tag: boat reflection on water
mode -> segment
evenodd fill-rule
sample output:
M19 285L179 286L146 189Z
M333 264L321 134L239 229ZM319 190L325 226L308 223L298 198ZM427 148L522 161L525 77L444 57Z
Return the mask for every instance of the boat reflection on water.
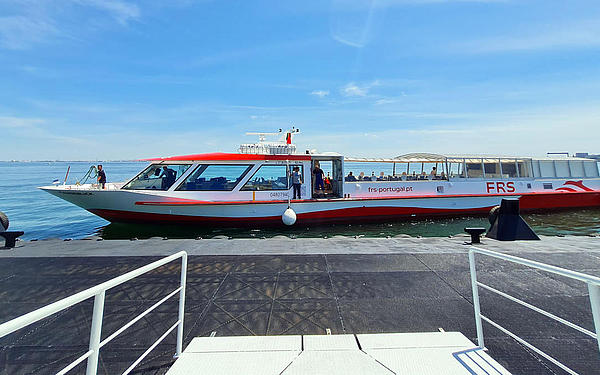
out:
M280 235L293 238L329 238L336 236L392 237L402 235L429 237L451 236L462 233L465 227L474 226L490 227L486 216L476 216L447 218L412 220L401 220L393 222L365 224L347 224L325 225L307 227L227 228L208 228L192 225L146 224L112 223L98 229L98 235L105 239L129 239L133 238L144 239L156 237L191 239L200 237L207 239L219 236L230 238L268 238ZM560 235L600 235L600 209L592 208L546 213L539 213L523 214L524 218L537 234L553 236Z

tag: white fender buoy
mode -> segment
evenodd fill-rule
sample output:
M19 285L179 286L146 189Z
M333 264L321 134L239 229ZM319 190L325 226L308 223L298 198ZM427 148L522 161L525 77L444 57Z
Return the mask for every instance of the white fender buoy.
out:
M282 215L282 220L284 224L290 226L294 224L296 222L297 218L296 214L294 210L288 207L284 212Z

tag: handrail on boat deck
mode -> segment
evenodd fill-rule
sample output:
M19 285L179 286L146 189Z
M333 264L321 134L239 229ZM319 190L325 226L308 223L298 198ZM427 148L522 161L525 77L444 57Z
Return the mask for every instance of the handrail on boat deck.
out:
M11 320L0 325L0 338L88 299L94 296L94 302L90 336L89 350L56 374L61 375L65 374L82 362L87 359L86 375L93 375L97 373L99 350L105 345L167 300L179 292L179 301L178 320L137 359L124 371L123 375L129 374L167 335L177 328L176 358L180 355L182 351L184 312L187 265L187 252L181 251L174 254L122 275L31 312ZM181 267L180 286L142 313L101 341L101 333L104 308L105 292L110 289L173 261L181 257Z
M469 252L469 259L474 308L476 324L478 346L483 349L485 347L482 324L482 319L493 326L543 357L570 374L577 375L579 374L536 347L482 314L479 297L479 287L501 296L539 313L595 339L600 350L600 278L598 277L526 259L506 254L496 252L472 246ZM587 284L595 329L595 333L522 300L477 281L475 257L476 253L508 261L580 281Z

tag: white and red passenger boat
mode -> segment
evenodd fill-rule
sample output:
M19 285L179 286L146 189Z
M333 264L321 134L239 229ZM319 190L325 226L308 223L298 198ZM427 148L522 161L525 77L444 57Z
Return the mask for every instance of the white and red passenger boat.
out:
M567 157L543 158L461 155L409 154L387 159L348 158L338 154L298 153L291 141L291 130L280 142L266 142L263 134L259 143L242 145L238 153L211 153L148 159L150 165L133 178L123 183L108 183L104 190L95 184L46 186L42 189L112 222L148 222L199 223L211 226L233 226L263 224L305 224L331 222L376 221L405 218L460 215L486 213L506 197L519 198L521 211L562 209L600 206L600 179L597 161L590 159ZM294 167L299 167L303 180L300 199L293 199L290 174ZM314 170L318 164L325 173L325 188L316 190Z

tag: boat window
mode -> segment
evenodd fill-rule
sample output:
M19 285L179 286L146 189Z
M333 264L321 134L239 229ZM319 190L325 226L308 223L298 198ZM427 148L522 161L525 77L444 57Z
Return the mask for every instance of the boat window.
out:
M217 164L210 165L204 164L198 166L196 170L179 186L177 190L186 191L231 191L248 172L252 167L252 165L239 165Z
M121 188L127 190L168 190L178 178L184 174L191 165L192 164L172 164L168 165L162 164L153 164L145 169L132 180Z
M485 162L484 164L485 172L485 177L488 178L500 178L501 176L499 166L499 162L492 162L494 163L489 162Z
M599 165L594 161L584 161L585 176L590 177L599 177L599 168L598 170Z
M517 167L516 162L506 162L502 161L501 163L502 173L502 177L505 178L511 178L518 177L517 172Z
M412 162L408 164L407 172L408 178L409 179L417 180L424 170L424 166L423 163L417 162Z
M467 174L469 178L483 178L483 174L482 165L479 161L479 163L467 163Z
M555 163L555 170L558 178L559 177L570 177L571 173L569 167L569 161L567 160L557 160L553 162Z
M449 164L449 171L450 177L457 177L464 178L465 176L463 169L464 169L464 164L461 162L452 162L450 163Z
M241 190L246 191L255 191L278 190L288 190L288 176L285 165L263 165L246 183Z
M540 160L539 163L541 177L556 177L556 175L554 167L554 161L550 160Z
M531 176L530 171L527 164L524 162L519 162L517 163L519 170L519 177L529 177Z
M569 169L570 167L572 177L585 177L585 171L583 161L577 160L570 160L569 163Z

